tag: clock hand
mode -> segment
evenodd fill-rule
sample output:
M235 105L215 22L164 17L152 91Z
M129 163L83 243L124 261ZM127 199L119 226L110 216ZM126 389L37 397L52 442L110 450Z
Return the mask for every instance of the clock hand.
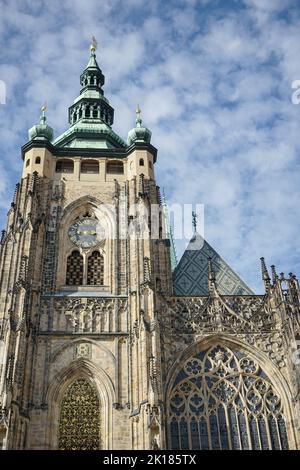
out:
M94 230L79 230L77 231L78 235L96 235L96 231Z

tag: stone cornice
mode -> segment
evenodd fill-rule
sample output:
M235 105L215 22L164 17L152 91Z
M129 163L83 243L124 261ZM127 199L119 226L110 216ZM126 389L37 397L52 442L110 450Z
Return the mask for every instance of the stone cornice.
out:
M155 163L157 158L157 149L150 144L145 143L137 142L125 148L102 149L92 148L80 148L56 147L50 142L46 140L40 140L36 140L30 141L23 145L21 149L21 153L23 161L26 152L33 148L45 148L49 150L54 156L63 157L84 157L82 156L97 158L97 157L101 158L105 157L116 158L125 158L129 155L135 150L146 150L150 152L153 156Z

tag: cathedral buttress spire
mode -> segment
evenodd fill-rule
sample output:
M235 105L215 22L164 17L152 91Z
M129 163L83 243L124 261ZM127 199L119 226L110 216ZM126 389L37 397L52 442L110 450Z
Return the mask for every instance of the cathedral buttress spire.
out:
M176 248L173 235L173 230L170 221L167 202L164 189L163 190L163 201L162 203L165 220L167 236L170 242L170 248L171 266L172 272L175 269L178 263L177 257Z
M212 260L210 256L208 259L208 289L211 294L215 289L216 287L215 281L216 283L216 279L212 264Z
M272 281L274 286L275 285L278 279L278 275L276 271L276 268L273 264L271 267L272 277Z
M269 290L270 286L270 279L269 275L265 262L264 257L262 257L260 258L261 262L262 278L263 279L266 291L266 292Z

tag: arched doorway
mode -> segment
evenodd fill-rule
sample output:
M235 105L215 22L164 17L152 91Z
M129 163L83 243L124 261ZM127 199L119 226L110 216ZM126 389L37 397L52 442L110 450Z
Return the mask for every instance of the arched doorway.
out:
M83 378L79 378L69 385L62 399L59 422L58 437L58 448L61 450L96 450L100 449L100 419L101 419L99 398L95 389L88 381Z
M199 352L185 361L175 379L172 386L168 401L168 423L169 445L171 449L288 449L288 441L283 407L281 398L268 377L256 361L244 352L222 345L215 345L204 351Z

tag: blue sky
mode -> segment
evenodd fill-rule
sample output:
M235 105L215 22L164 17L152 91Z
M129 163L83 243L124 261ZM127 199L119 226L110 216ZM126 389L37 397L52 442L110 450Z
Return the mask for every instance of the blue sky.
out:
M115 110L114 130L125 138L135 119L134 112L137 102L142 107L144 123L152 130L152 142L158 149L157 177L159 186L164 187L170 203L205 203L205 236L208 241L257 293L262 292L258 259L264 255L268 265L275 264L279 271L300 273L299 251L300 141L300 105L291 104L292 82L300 79L300 1L296 0L151 0L147 2L140 0L67 0L63 2L56 0L1 0L0 41L1 45L0 76L7 86L6 105L0 105L0 226L4 228L6 215L22 166L20 148L27 140L27 130L38 121L40 107L47 100L49 108L48 121L57 136L67 128L67 109L79 92L79 76L88 61L88 51L91 35L95 35L99 44L97 58L106 78L105 93ZM178 252L182 253L183 243L178 242Z

